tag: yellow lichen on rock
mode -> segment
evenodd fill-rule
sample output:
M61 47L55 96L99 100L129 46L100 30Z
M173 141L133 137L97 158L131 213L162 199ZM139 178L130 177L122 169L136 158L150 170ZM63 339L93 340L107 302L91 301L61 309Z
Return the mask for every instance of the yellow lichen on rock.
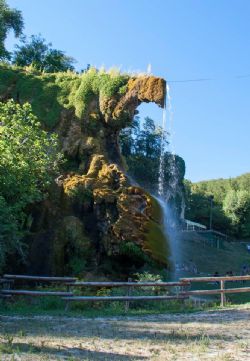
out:
M94 69L86 78L88 82L82 82L77 75L71 81L77 81L77 85L71 95L70 102L63 103L64 96L60 96L60 106L57 114L59 118L55 123L53 130L58 134L62 150L67 160L67 164L56 181L56 185L58 193L54 192L51 197L56 214L49 213L48 222L44 222L41 227L46 235L44 239L49 243L54 244L54 262L58 274L64 272L64 263L68 263L68 249L92 248L93 253L97 259L118 256L122 256L121 245L134 244L144 256L146 254L161 264L166 264L166 242L162 230L162 216L156 201L149 194L139 187L132 186L125 173L125 169L119 146L119 134L120 130L131 124L137 108L142 102L154 102L163 108L165 100L166 84L164 79L151 76L125 77L117 88L116 82L107 75L102 76ZM93 93L94 81L97 86ZM102 87L98 82L102 79ZM104 87L105 80L108 85ZM68 79L63 81L68 84Z
M138 77L130 79L128 83L128 90L127 94L136 94L136 95L140 102L154 102L163 108L166 94L166 83L164 79L156 77L150 76L144 76L142 77Z
M83 187L85 187L85 181L86 183L85 176L83 176L75 174L76 175L70 176L69 176L63 181L63 185L64 191L66 195L70 195L72 192L73 191L80 186Z
M71 126L69 130L69 139L65 138L69 149L68 153L74 154L74 147L78 149L78 154L90 152L91 156L88 168L84 174L70 174L63 180L63 187L66 195L78 194L86 189L91 191L96 225L101 241L107 255L112 256L119 255L122 243L133 242L144 252L160 264L167 264L167 242L163 233L163 221L161 209L156 200L139 187L131 186L124 172L117 163L111 162L110 157L115 151L119 160L120 154L117 139L119 129L125 126L127 119L132 119L136 109L141 102L154 102L160 106L164 106L166 83L163 79L150 76L132 77L128 82L125 94L121 96L103 97L99 100L99 110L97 102L93 102L89 114L89 122L104 121L107 125L102 128L101 122L95 137L82 134L79 124Z

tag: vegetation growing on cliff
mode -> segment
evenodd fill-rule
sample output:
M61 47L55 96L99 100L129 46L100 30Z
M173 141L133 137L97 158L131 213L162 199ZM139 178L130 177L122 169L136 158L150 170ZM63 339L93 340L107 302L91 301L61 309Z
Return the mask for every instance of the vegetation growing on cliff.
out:
M58 167L61 160L61 155L58 149L57 138L55 134L49 135L42 130L39 122L32 112L29 104L20 105L11 101L4 103L0 103L0 202L0 271L6 260L6 256L18 252L22 257L23 253L21 239L25 231L30 225L31 219L27 218L27 207L33 203L44 199L47 190L58 171Z
M91 68L84 73L78 74L73 72L59 73L43 73L38 71L32 67L26 69L4 65L0 65L0 99L11 98L22 103L30 102L33 111L40 121L48 128L53 128L60 119L60 115L64 108L69 109L73 109L77 118L82 120L87 114L88 106L91 100L97 99L104 100L113 96L117 98L126 91L126 85L129 79L128 75L112 70L108 72ZM110 111L108 106L104 110L105 113Z

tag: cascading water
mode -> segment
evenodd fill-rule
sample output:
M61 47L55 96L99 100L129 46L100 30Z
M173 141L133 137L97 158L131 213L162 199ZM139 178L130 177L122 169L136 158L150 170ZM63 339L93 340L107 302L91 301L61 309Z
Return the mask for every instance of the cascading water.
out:
M176 163L175 158L175 153L173 147L173 114L170 93L170 89L167 83L166 90L166 98L164 104L162 120L162 134L161 138L160 159L159 171L158 186L158 193L160 197L164 198L168 201L170 197L175 195L178 181ZM167 189L164 189L164 180L165 182L164 172L165 154L167 151L169 160L168 158L169 173L170 175ZM167 124L167 113L169 122Z
M166 118L167 114L166 107L166 100L165 98L164 104L162 120L162 133L161 138L160 157L159 171L158 186L158 193L161 198L165 197L164 196L164 158L166 147L167 142L166 141ZM167 91L168 93L168 88Z
M177 218L175 200L178 184L178 172L175 153L173 147L173 143L172 139L173 135L173 116L169 86L167 83L166 94L166 98L163 111L162 122L162 132L160 154L158 186L158 196L157 198L162 208L164 219L164 227L169 243L171 255L171 261L174 275L181 261L180 243L179 234L177 227ZM165 188L165 156L168 152L168 169L169 177L167 186ZM167 123L167 115L169 120Z

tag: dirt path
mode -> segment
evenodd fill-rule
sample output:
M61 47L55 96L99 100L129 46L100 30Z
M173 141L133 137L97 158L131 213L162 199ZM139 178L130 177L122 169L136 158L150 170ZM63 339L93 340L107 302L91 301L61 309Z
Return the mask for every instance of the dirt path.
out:
M83 318L38 316L28 317L18 317L0 316L0 360L28 360L32 361L49 360L105 360L109 361L148 360L188 360L193 361L208 360L233 361L250 360L250 308L227 309L218 311L201 312L190 314L169 314L153 316L133 317L98 318L92 319Z

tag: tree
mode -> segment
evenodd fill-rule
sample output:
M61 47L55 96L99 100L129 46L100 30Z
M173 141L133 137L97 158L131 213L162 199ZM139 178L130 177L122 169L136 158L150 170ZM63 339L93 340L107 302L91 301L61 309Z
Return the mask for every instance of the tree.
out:
M250 234L249 230L250 230L249 224L250 218L250 195L249 191L245 190L230 190L227 194L224 200L223 204L223 208L226 214L231 220L235 230L236 235L243 236L249 236Z
M6 49L4 43L7 36L10 30L13 30L16 37L20 37L22 33L23 27L24 26L23 21L22 15L20 11L16 9L12 9L7 5L5 0L0 0L0 60L10 60L10 54Z
M29 42L25 37L23 40L21 45L16 45L16 49L13 55L13 64L24 67L25 66L29 66L31 65L38 70L46 72L64 72L68 70L74 71L74 66L75 60L71 57L67 56L63 51L51 48L52 44L50 43L47 44L45 40L40 35L38 36L32 35Z
M158 193L158 184L160 161L162 134L162 127L156 127L154 121L147 116L140 125L140 119L137 115L133 121L131 126L121 131L120 138L121 151L126 160L128 167L128 172L131 177L143 187L150 192L154 193ZM182 182L185 174L185 164L182 158L165 151L164 158L164 187L167 197L167 191L171 189L175 194L183 192L183 186ZM167 144L166 138L165 143Z
M221 231L239 238L250 236L250 197L249 193L250 185L250 173L246 173L238 177L226 179L218 179L200 182L196 183L186 182L185 186L186 190L187 217L192 220L200 222L208 225L209 215L209 196L213 195L214 199L213 212L213 224L214 228Z
M29 205L35 202L40 201L46 196L46 192L57 173L62 157L58 150L57 136L53 135L49 135L41 129L40 124L37 119L32 113L31 106L28 104L20 105L11 100L6 103L0 103L0 152L1 156L0 161L0 251L1 255L0 264L0 271L3 266L7 254L12 254L18 250L20 254L23 250L20 241L25 232L25 223L27 220L26 210Z

